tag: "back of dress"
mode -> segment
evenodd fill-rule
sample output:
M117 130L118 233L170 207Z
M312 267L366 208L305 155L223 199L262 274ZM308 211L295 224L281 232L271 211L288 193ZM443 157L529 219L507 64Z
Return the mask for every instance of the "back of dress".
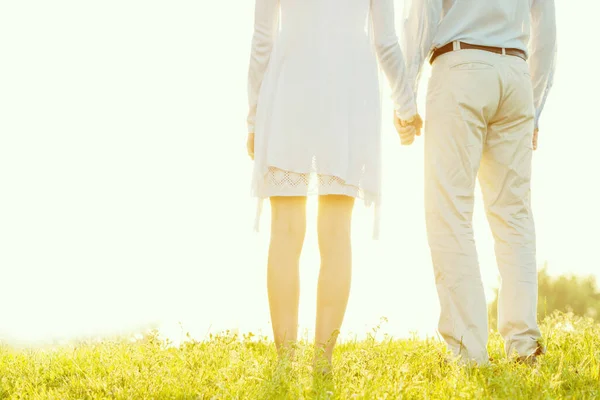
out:
M414 116L412 91L404 78L404 63L394 28L393 0L256 0L256 19L249 78L250 106L249 131L255 132L255 165L253 192L259 198L282 195L330 194L331 188L324 188L321 182L333 179L345 189L336 189L339 193L364 198L367 203L380 203L380 126L381 116L377 56L392 84L396 110ZM293 189L283 188L290 180L293 176ZM279 179L272 171L284 171ZM370 35L371 21L374 35ZM317 178L311 182L311 174Z
M369 63L371 68L375 68L375 57L370 44L367 30L370 0L281 0L281 16L279 37L275 45L275 55L286 61L284 67L291 75L288 80L314 82L314 87L318 87L321 93L335 92L334 83L349 84L343 79L352 79L351 73L361 73L352 71L352 62ZM365 78L361 75L356 77Z

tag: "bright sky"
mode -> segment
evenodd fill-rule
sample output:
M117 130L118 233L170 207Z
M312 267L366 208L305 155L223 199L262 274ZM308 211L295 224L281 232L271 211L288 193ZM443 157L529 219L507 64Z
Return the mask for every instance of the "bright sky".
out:
M266 292L266 259L270 210L265 210L259 235L251 231L256 203L248 196L252 165L245 152L246 79L253 19L253 2L246 0L220 1L108 0L92 2L58 0L51 2L36 1L0 2L0 281L0 336L12 343L28 344L93 335L106 335L156 326L177 342L183 330L201 338L207 333L233 328L271 335ZM555 84L541 120L540 147L534 158L533 205L537 223L539 264L548 261L550 273L600 274L599 233L600 136L595 121L600 90L592 38L600 34L597 22L599 7L593 2L556 0L559 26L559 63ZM353 289L342 336L363 335L384 316L389 320L381 330L402 337L413 331L433 336L439 311L424 228L422 186L422 141L403 149L386 117L384 127L384 178L385 192L381 241L371 241L372 211L358 204L355 212ZM301 328L313 331L318 260L315 229L315 200L310 203L309 231L302 260ZM485 284L490 296L497 282L493 245L480 203L475 214L475 230ZM387 91L384 115L392 114Z

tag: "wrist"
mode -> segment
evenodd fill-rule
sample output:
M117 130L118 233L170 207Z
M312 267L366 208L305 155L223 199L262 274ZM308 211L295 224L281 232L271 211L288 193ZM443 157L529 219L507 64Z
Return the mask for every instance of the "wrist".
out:
M395 114L398 119L402 121L408 122L413 121L415 120L418 114L416 106L411 106L411 107L403 109L396 108L395 110Z

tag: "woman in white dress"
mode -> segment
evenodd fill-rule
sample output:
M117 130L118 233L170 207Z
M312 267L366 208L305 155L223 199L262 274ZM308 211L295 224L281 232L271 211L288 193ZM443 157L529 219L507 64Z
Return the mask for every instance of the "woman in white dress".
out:
M305 235L307 194L319 194L318 235L321 263L318 291L315 341L324 360L330 364L334 345L346 310L351 280L351 218L355 197L376 208L375 220L380 202L381 151L380 130L381 117L378 60L391 85L395 111L395 124L414 125L412 132L401 140L409 145L421 128L411 84L405 80L405 64L395 31L393 0L256 0L255 21L249 76L248 153L254 160L252 192L259 200L270 198L272 215L268 267L268 293L275 342L280 355L292 349L297 336L299 289L299 260Z

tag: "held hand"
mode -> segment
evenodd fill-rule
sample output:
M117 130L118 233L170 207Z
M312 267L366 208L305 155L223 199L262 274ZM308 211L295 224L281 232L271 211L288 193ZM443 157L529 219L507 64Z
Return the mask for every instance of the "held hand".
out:
M415 136L420 136L423 123L421 117L417 114L408 120L406 121L399 119L395 112L394 115L394 125L400 137L402 145L409 145L413 143Z
M247 140L247 152L249 157L253 160L254 160L254 133L248 133Z
M535 128L537 129L534 129L533 138L532 143L534 152L536 149L537 151L538 143L538 133L539 129Z

